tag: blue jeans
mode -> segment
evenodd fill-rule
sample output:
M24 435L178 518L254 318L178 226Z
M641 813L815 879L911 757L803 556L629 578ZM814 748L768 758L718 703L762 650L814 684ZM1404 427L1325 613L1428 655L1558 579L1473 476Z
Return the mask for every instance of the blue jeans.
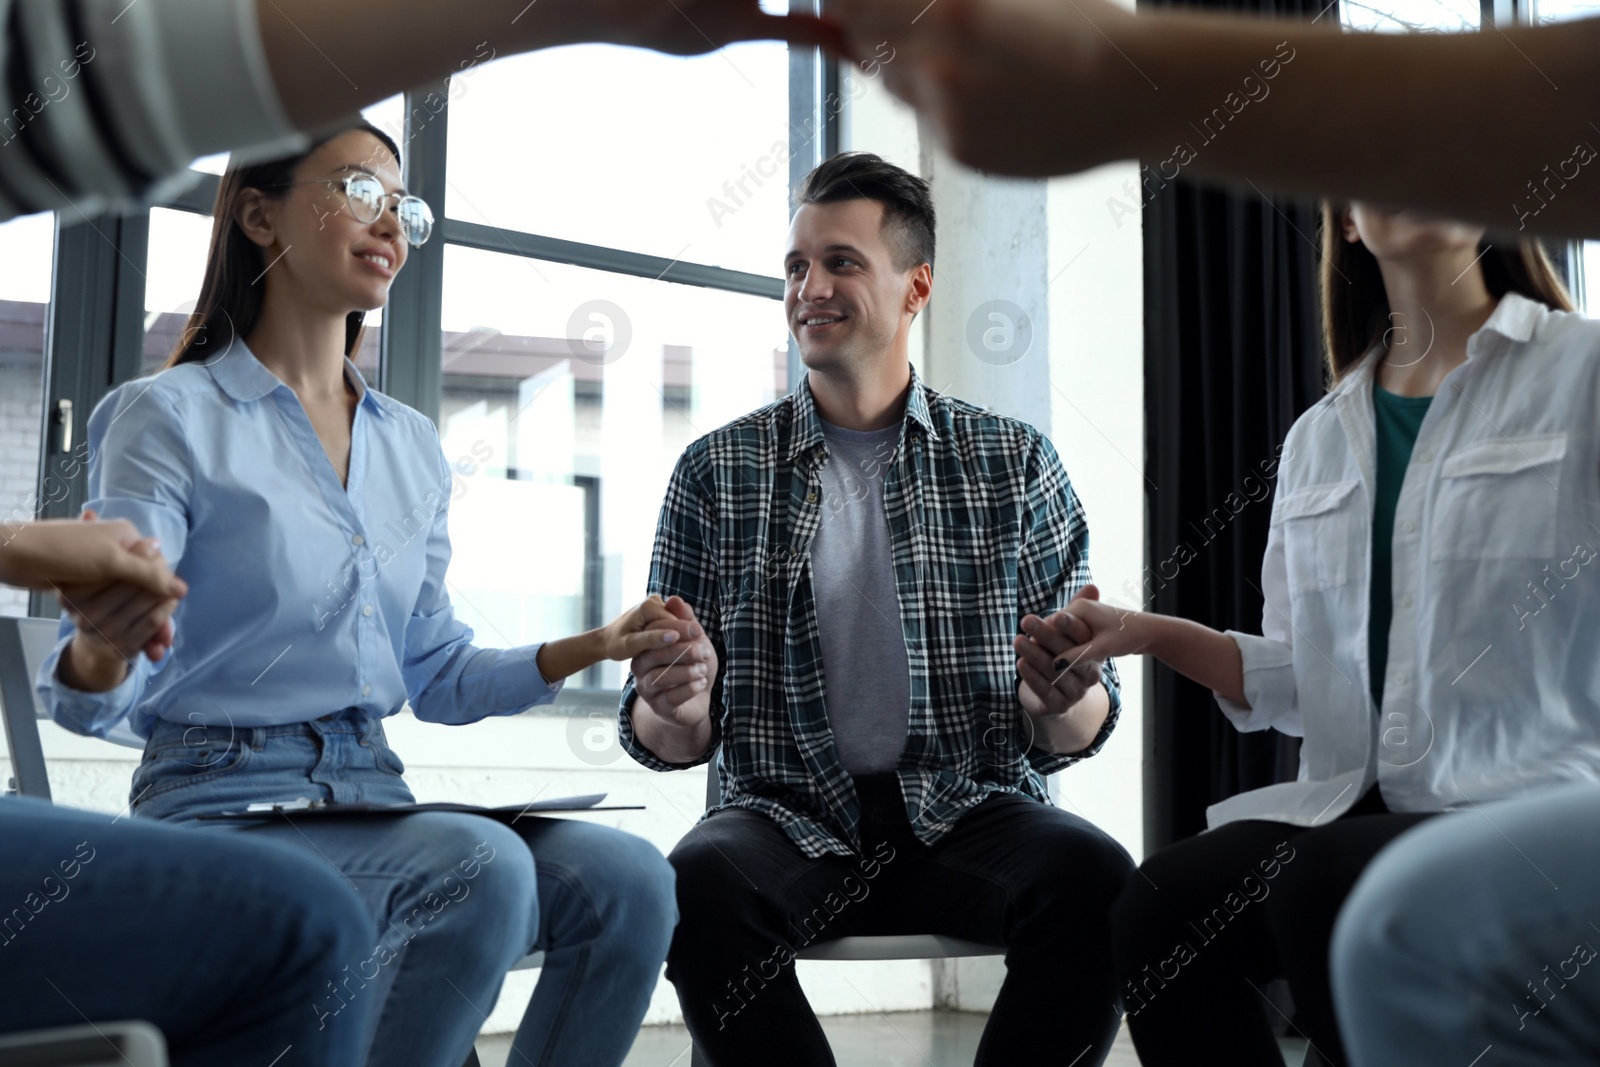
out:
M260 823L201 822L219 834L275 840L322 857L352 885L369 912L368 945L327 977L317 998L300 1009L326 1023L357 1007L369 1011L370 1064L455 1067L464 1060L512 964L533 949L546 953L536 990L514 1040L509 1062L544 1067L620 1065L633 1041L666 956L676 918L673 871L655 847L633 835L576 820L528 818L511 827L477 815L418 813L384 820L296 819L291 815ZM380 721L350 710L305 723L234 729L159 723L132 784L136 814L176 821L262 802L311 797L347 802L410 803L414 798L402 778L403 764L386 743Z
M140 1018L162 1029L174 1067L226 1064L289 1067L347 1067L359 1061L365 1026L359 1011L321 1025L303 1006L318 993L329 972L363 950L367 912L354 891L322 862L269 840L250 840L58 807L32 798L0 799L0 1032Z
M1335 927L1331 966L1339 1024L1354 1066L1404 1064L1408 1067L1559 1065L1600 1062L1600 786L1581 783L1437 817L1396 839L1374 860L1350 896Z

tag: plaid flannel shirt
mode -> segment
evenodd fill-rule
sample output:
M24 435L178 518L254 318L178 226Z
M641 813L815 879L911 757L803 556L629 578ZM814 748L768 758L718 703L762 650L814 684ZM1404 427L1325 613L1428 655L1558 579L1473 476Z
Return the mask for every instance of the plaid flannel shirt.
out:
M897 447L885 457L883 495L910 674L909 732L896 771L917 837L931 845L992 792L1017 793L1048 803L1043 777L1099 751L1118 720L1121 704L1116 668L1108 660L1102 674L1111 709L1093 743L1077 754L1055 754L1032 748L1032 722L1021 708L1012 642L1023 616L1058 611L1090 580L1085 515L1050 442L1033 427L928 389L914 371ZM743 807L768 815L809 857L858 851L859 808L852 778L839 763L828 720L810 551L822 515L820 472L830 456L808 384L804 380L791 394L692 442L677 462L660 514L649 579L649 592L683 597L693 608L718 654L719 669L711 691L713 749L692 764L667 764L638 742L629 715L637 691L631 674L621 695L619 734L624 750L648 768L668 771L705 762L718 751L722 807Z

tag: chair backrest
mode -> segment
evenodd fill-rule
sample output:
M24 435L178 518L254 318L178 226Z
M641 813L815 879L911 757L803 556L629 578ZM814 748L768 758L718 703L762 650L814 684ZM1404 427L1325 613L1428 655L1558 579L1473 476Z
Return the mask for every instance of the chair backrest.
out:
M57 621L50 619L3 617L0 621L0 704L12 767L15 792L48 800L51 796L38 727L39 710L35 698L33 683L41 664L56 643Z

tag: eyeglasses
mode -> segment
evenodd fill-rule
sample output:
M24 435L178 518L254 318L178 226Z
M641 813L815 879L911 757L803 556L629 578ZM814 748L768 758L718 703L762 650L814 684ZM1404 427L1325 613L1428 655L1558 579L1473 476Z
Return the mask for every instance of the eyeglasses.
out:
M396 201L395 209L403 237L413 247L423 245L431 234L434 222L433 214L425 201L416 196L386 192L381 182L370 174L355 172L342 177L280 183L272 188L312 184L337 185L341 187L351 215L358 223L372 224L381 217L391 199Z

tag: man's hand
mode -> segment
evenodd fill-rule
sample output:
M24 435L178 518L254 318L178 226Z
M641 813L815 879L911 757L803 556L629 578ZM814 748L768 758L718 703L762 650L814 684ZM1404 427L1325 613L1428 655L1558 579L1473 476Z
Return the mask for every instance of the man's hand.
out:
M829 0L826 16L842 26L847 56L867 62L882 43L894 48L894 61L881 64L886 86L925 117L944 148L958 161L990 173L1037 176L1072 172L1126 155L1126 133L1116 127L1122 112L1107 106L1108 83L1096 85L1107 57L1122 63L1108 39L1133 22L1134 15L1108 0L916 0Z
M711 692L719 666L715 649L688 603L676 595L664 601L673 618L655 623L653 628L670 628L681 634L677 644L649 651L637 656L631 664L637 696L630 711L635 737L641 745L667 763L688 764L703 756L712 741L713 732L710 715Z
M680 597L674 596L664 602L669 618L652 624L652 629L672 629L680 635L675 644L646 651L635 657L630 664L638 695L658 717L673 725L690 726L709 719L710 691L719 665L715 649L696 619L692 608Z
M1094 634L1080 616L1091 607L1116 613L1098 602L1098 589L1090 584L1066 609L1043 619L1031 614L1022 619L1023 634L1013 640L1019 658L1017 668L1020 679L1019 700L1040 733L1034 744L1051 752L1076 752L1086 747L1098 733L1111 706L1101 681L1105 656L1067 656L1069 649L1088 647Z

